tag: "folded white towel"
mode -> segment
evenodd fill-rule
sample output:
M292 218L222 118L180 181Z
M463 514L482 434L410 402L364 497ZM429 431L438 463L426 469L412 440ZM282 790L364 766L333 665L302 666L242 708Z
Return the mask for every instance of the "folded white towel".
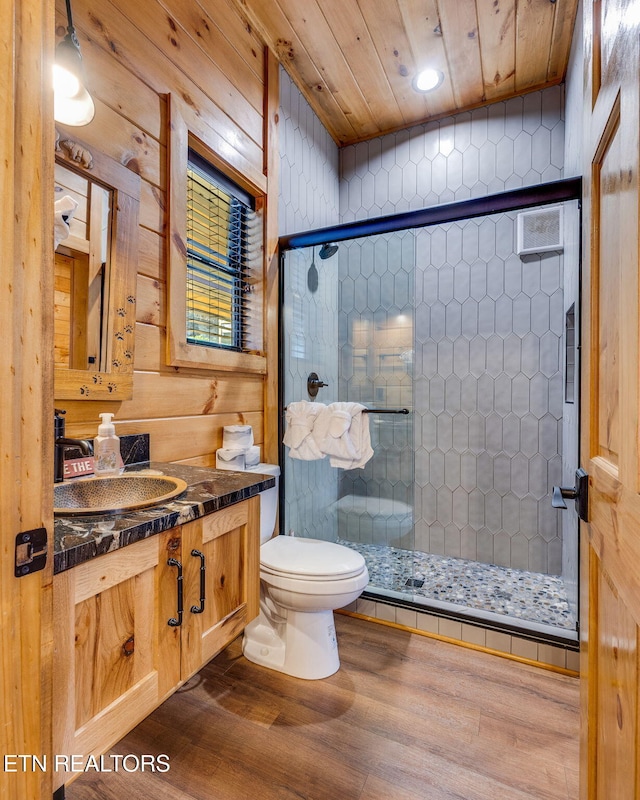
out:
M324 458L325 454L317 446L312 436L312 432L317 416L326 408L325 404L305 401L299 401L288 404L285 417L286 429L283 439L283 443L290 448L289 453L291 458L302 460L315 460Z
M70 222L79 204L70 195L65 195L54 202L54 249L70 235Z
M345 402L336 402L328 405L319 413L312 430L312 438L318 450L329 456L331 465L343 469L362 468L374 454L371 444L368 414L362 413L365 407L359 403Z

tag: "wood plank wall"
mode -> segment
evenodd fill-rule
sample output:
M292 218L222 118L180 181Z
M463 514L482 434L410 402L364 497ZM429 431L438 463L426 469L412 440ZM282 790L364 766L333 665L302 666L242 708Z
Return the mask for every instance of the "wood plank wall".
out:
M277 278L272 263L267 271L266 296L271 307L265 308L268 373L265 377L165 366L167 260L166 255L167 151L167 94L178 97L190 131L214 144L217 154L258 187L267 185L267 231L276 230L277 186L274 159L267 154L277 152L277 63L230 0L198 3L181 0L105 0L98 5L87 0L74 0L73 13L83 55L88 83L96 104L96 117L87 127L66 130L136 172L142 177L133 399L124 402L60 401L67 412L67 435L92 436L97 432L98 412L113 411L119 434L145 432L151 433L151 459L205 465L215 465L215 450L221 446L223 425L242 423L253 425L255 442L263 446L263 460L278 457L275 436L265 436L265 429L277 431L274 386L277 380L276 324ZM57 37L61 37L66 22L64 1L56 0ZM269 387L267 413L273 419L265 426L265 387ZM272 247L273 234L267 240L267 264Z

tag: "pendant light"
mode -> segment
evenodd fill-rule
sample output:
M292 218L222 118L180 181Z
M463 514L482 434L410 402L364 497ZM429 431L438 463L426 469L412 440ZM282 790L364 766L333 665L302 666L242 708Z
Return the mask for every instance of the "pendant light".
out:
M54 117L56 122L71 126L82 126L91 122L95 113L95 107L92 99L86 87L79 42L73 24L70 0L66 0L67 19L68 23L67 32L63 40L57 45L53 70L54 82Z

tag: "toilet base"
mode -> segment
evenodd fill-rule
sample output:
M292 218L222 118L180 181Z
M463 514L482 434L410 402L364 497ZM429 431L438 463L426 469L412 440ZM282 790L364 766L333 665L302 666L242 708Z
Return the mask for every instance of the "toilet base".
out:
M243 639L243 653L248 660L259 665L296 677L310 680L328 677L336 672L340 665L333 610L306 612L283 610L287 617L277 621L270 620L262 609L259 616L246 627Z

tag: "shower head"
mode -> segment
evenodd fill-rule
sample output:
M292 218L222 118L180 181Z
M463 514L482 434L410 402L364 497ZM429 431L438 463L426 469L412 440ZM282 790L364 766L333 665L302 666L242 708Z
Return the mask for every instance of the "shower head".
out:
M338 245L336 244L324 243L319 252L319 256L323 261L333 256L338 250Z

